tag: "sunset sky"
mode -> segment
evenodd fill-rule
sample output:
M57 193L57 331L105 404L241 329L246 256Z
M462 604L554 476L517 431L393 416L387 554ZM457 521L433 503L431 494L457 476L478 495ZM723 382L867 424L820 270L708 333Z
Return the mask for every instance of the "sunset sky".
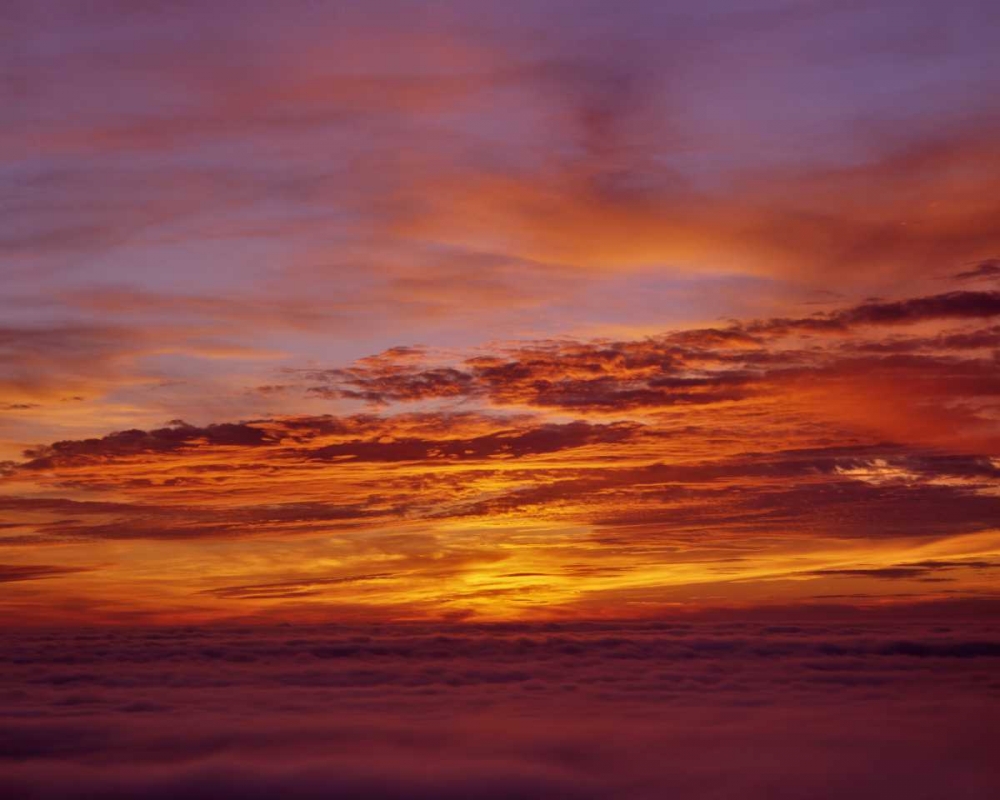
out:
M920 619L984 626L970 639L941 628L919 654L947 661L969 709L988 675L963 658L1000 658L1000 523L1000 10L991 0L826 0L338 2L307 0L7 0L0 8L0 608L14 663L60 663L40 631L109 630L78 646L81 668L110 693L100 660L158 647L155 630L183 631L177 651L200 665L195 631L260 629L259 648L280 646L282 626L307 626L307 655L332 622L385 643L353 658L378 659L405 639L413 675L431 675L440 631L503 630L495 645L461 644L462 682L491 660L518 662L518 635L539 637L541 675L569 651L543 637L560 630L609 670L600 637L623 635L641 659L682 658L656 638L659 624L879 619L858 651L812 627L771 667L758 666L762 696L829 650L886 665L915 655L887 642L894 624L930 636ZM496 797L591 797L547 772ZM470 750L445 787L408 778L414 797L466 797ZM8 703L89 702L87 692L37 699L28 667L9 684ZM256 697L273 677L290 694L283 660L268 663L231 679ZM640 773L605 796L650 798ZM924 696L934 677L923 672L892 697ZM223 636L214 657L235 665L245 652ZM21 793L39 777L22 764L9 786ZM344 796L385 797L362 776ZM400 715L422 719L424 701L408 695ZM738 664L760 654L726 638ZM684 653L722 659L698 638ZM37 797L67 797L71 778ZM150 712L161 699L120 700ZM382 713L350 705L365 725ZM763 640L795 632L753 628Z
M692 8L660 3L362 4L270 3L29 3L7 12L2 140L4 284L0 338L0 405L3 610L21 620L193 620L250 615L486 619L633 616L718 605L975 600L994 595L1000 560L1000 201L1000 56L994 36L1000 12L987 3L872 4L803 2L709 3Z

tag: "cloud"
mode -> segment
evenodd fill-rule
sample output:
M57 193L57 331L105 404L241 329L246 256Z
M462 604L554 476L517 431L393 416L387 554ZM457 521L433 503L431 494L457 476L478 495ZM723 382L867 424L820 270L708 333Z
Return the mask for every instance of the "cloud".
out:
M1000 568L1000 562L995 562L979 560L959 561L929 560L926 561L882 567L842 568L818 570L810 574L821 576L836 575L847 577L871 577L890 580L917 578L923 580L948 580L945 578L935 577L935 573L965 568L979 570Z
M949 292L910 299L871 301L804 317L778 317L627 339L547 339L496 343L468 352L400 345L342 368L281 369L284 396L322 393L346 407L374 401L379 413L271 415L195 426L182 422L30 447L3 469L5 522L0 547L66 552L68 565L119 562L118 549L144 548L171 566L141 583L148 595L132 612L192 615L265 614L283 606L308 616L330 606L352 616L485 618L606 613L625 615L666 604L697 605L709 585L717 603L787 602L840 592L845 581L862 604L898 585L911 603L988 590L987 569L931 567L950 561L993 563L1000 506L997 405L1000 389L992 351L995 292ZM117 568L115 581L66 579L60 583L114 606L139 584L131 568ZM43 613L32 597L10 600L23 613Z
M8 715L0 727L0 790L26 797L212 797L234 791L246 797L388 797L615 798L650 800L664 793L781 797L928 797L965 787L974 795L988 795L996 786L988 726L999 696L994 667L1000 654L996 623L986 614L901 619L885 609L839 619L808 619L802 611L761 621L727 612L724 617L499 624L318 624L65 628L5 633L0 651ZM869 767L874 750L880 754L880 771Z
M894 302L870 302L852 308L806 318L770 320L748 326L752 333L777 333L785 335L798 331L816 332L845 330L862 325L902 325L942 319L976 319L1000 316L1000 292L955 291L942 294Z
M959 280L968 280L991 279L1000 276L1000 260L996 259L987 259L977 263L970 269L955 274L953 277Z
M993 410L999 390L993 351L998 341L996 327L968 327L1000 315L1000 294L958 291L897 301L875 301L805 317L733 322L729 327L673 331L637 340L542 340L501 344L461 359L433 356L425 351L388 351L359 361L345 369L286 371L306 393L335 400L361 400L378 407L415 402L488 404L498 408L529 408L583 415L619 415L694 411L701 406L720 415L736 403L751 409L779 401L791 408L812 402L832 421L881 431L884 438L947 446L992 448L1000 439ZM898 403L883 413L875 399L889 390L899 393ZM926 326L940 328L928 336Z
M0 564L0 583L20 581L32 581L42 579L58 577L79 572L86 571L86 568L51 565L27 564Z
M297 597L318 594L324 586L380 580L393 577L392 573L340 577L311 577L300 580L293 580L255 585L218 587L204 592L217 597L245 599L278 598Z
M348 459L352 461L384 462L450 460L479 460L487 458L515 459L592 445L609 444L626 442L638 433L641 426L628 423L592 424L581 420L563 425L553 424L543 425L526 430L504 430L471 439L455 438L436 440L409 438L397 438L391 441L352 441L308 451L308 458L322 460Z
M9 86L19 100L5 105L3 150L21 188L0 240L17 263L16 282L38 307L57 305L61 316L154 316L174 322L209 319L249 344L255 324L276 330L383 330L397 320L458 319L467 333L488 317L510 320L511 306L556 312L578 283L648 268L672 275L747 273L861 286L988 258L997 251L989 168L996 158L996 120L978 99L995 94L992 43L979 32L990 29L996 12L970 0L953 9L931 7L915 20L905 3L890 2L880 15L846 12L840 4L739 9L732 2L674 15L647 3L630 3L612 20L593 8L577 14L561 3L518 3L519 12L501 20L483 4L415 13L403 3L336 13L298 3L279 21L258 1L235 28L226 3L210 15L187 3L168 16L155 6L123 17L112 4L87 17L63 3L44 19L22 2L10 15L25 35L11 49ZM63 36L59 62L32 43L45 22ZM241 267L208 276L221 251ZM157 267L147 274L133 268L139 257ZM927 28L946 32L932 48ZM897 100L892 114L883 102L887 92Z
M260 446L268 442L268 432L260 427L242 423L235 424L229 423L214 424L199 428L177 420L168 427L145 431L134 429L112 433L99 439L58 441L46 446L26 450L25 455L29 460L23 465L25 469L52 469L62 463L72 464L153 453L166 453L199 444L211 446Z
M659 326L665 318L701 325L722 315L797 320L798 299L827 290L846 298L886 293L903 278L917 295L943 274L964 274L995 259L997 203L990 182L997 154L996 117L980 100L998 92L991 31L996 11L972 0L912 13L906 3L891 2L878 15L832 3L745 9L730 1L677 13L636 1L611 18L592 5L581 12L554 1L517 4L517 13L498 15L483 3L418 11L396 2L344 12L296 2L279 21L267 3L241 3L239 25L226 1L210 13L186 3L167 14L155 4L125 15L116 3L98 4L89 15L63 2L43 13L21 2L5 18L13 28L0 138L3 164L19 191L4 206L0 243L7 256L0 353L4 448L12 451L27 442L86 438L114 429L149 429L174 416L196 423L316 412L325 402L488 401L587 412L724 405L753 394L753 376L668 374L659 385L533 372L539 386L500 387L507 358L495 364L430 363L400 376L350 361L396 342L458 348L491 337L540 337ZM245 386L275 386L272 367L278 354L320 376L291 391L247 392ZM50 33L61 42L57 59L43 40Z

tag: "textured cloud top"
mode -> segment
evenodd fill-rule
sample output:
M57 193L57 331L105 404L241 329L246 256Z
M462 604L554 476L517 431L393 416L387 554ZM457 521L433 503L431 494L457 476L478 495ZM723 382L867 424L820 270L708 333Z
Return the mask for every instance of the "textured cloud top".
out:
M4 713L0 721L0 789L11 796L38 798L213 797L502 798L659 798L666 792L712 797L791 798L990 796L1000 787L992 738L1000 700L1000 630L978 621L920 622L884 618L825 622L550 623L491 626L313 626L57 631L5 637L2 648Z

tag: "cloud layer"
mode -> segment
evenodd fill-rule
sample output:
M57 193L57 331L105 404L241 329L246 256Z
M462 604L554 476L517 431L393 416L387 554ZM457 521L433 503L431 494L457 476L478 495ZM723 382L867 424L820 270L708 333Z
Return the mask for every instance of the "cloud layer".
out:
M723 622L474 626L315 626L50 631L5 638L0 789L25 798L215 796L222 792L250 797L469 797L655 798L667 791L705 796L786 797L935 797L951 791L986 797L997 788L989 729L1000 698L995 672L1000 653L997 627L981 621L919 622L887 618L819 623L730 620Z
M996 363L998 294L988 290L961 290L907 299L877 300L797 317L760 318L631 339L560 339L498 343L465 354L401 345L343 367L275 370L276 382L256 390L359 408L351 414L283 415L198 426L176 419L166 426L33 446L5 466L0 504L8 520L0 536L17 587L8 607L29 618L48 617L60 592L78 598L81 618L135 614L167 619L286 613L311 617L330 609L352 618L644 616L680 607L824 602L843 597L859 605L991 598L1000 557L1000 420Z

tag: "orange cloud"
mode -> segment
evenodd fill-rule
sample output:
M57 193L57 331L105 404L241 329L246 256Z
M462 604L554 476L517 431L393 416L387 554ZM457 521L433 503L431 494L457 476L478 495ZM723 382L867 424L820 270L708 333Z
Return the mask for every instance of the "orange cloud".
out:
M804 317L754 321L635 340L557 340L504 345L448 363L442 353L400 346L341 369L286 371L286 390L381 405L382 414L282 416L200 426L185 423L36 446L5 468L0 506L11 520L0 534L0 547L24 557L22 585L33 586L30 552L62 553L67 560L44 586L72 585L113 605L155 563L161 577L145 577L153 594L200 615L223 615L245 606L263 609L278 603L356 602L391 615L475 614L488 618L595 612L629 615L637 602L697 604L707 590L721 602L760 603L778 595L787 603L835 590L830 584L850 579L876 595L903 583L925 601L946 589L979 593L995 569L1000 505L996 386L991 318L998 315L995 292L963 292L899 301L880 301Z

